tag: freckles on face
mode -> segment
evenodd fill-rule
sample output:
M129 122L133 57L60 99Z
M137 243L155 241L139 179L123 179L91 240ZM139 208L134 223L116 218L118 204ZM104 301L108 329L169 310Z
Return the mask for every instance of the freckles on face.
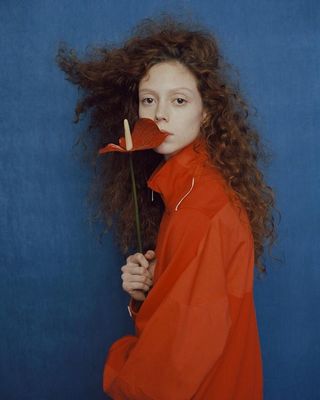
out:
M139 86L139 118L149 118L155 121L161 130L165 130L172 133L155 151L163 154L169 156L175 153L193 141L199 135L201 123L204 117L203 106L201 96L198 90L196 78L187 67L176 61L158 63L151 67L147 73L141 80Z

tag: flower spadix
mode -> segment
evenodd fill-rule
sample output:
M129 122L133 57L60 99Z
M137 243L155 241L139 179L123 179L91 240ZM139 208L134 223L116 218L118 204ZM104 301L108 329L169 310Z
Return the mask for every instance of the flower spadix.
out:
M127 119L125 119L124 122L125 140L125 146L127 151L128 151L132 150L133 146L131 134L130 129L130 127Z

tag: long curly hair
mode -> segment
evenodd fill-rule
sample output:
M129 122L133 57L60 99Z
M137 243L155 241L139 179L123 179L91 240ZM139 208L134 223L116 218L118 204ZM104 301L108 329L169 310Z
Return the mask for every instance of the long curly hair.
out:
M106 228L102 234L114 225L117 242L124 254L128 254L136 242L136 237L133 200L127 154L113 153L98 157L98 149L110 142L118 143L119 136L123 136L123 119L128 118L132 127L138 118L138 84L152 66L160 62L177 61L187 67L195 76L208 118L200 133L205 140L212 165L220 171L228 185L241 201L247 212L254 240L255 256L255 264L260 272L267 272L261 256L267 243L270 249L276 238L274 218L275 202L273 190L265 182L259 163L268 164L268 155L258 133L249 121L249 108L240 91L229 72L233 68L223 60L216 38L205 28L179 21L167 15L159 18L146 19L139 23L126 41L119 46L108 44L101 47L92 47L82 59L64 43L60 43L56 58L58 65L66 74L68 80L82 89L82 97L78 100L75 111L75 122L79 122L81 116L90 111L90 121L78 141L84 144L87 150L87 160L92 162L95 172L93 182L88 194L89 203L93 205L92 221L104 221ZM164 208L161 198L156 192L153 203L146 182L153 171L164 157L152 150L132 153L139 197L138 201L141 221L141 232L144 251L155 248L157 234ZM90 137L90 147L85 142L86 137Z

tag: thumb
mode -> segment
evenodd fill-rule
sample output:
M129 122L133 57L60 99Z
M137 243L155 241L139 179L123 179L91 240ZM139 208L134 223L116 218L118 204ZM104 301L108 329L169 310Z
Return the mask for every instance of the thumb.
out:
M149 250L145 253L145 257L149 259L151 259L155 257L155 251L151 250Z

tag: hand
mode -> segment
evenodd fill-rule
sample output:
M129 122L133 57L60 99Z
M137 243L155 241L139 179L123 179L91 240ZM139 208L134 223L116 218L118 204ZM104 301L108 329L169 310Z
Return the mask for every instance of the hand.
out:
M153 283L153 277L155 265L156 264L155 255L154 251L150 250L143 255L142 253L138 253L131 255L127 259L127 264L121 267L122 274L121 277L123 281L122 285L123 289L127 292L136 300L140 301L144 301L146 297L145 292L149 291ZM151 260L150 264L148 260Z

